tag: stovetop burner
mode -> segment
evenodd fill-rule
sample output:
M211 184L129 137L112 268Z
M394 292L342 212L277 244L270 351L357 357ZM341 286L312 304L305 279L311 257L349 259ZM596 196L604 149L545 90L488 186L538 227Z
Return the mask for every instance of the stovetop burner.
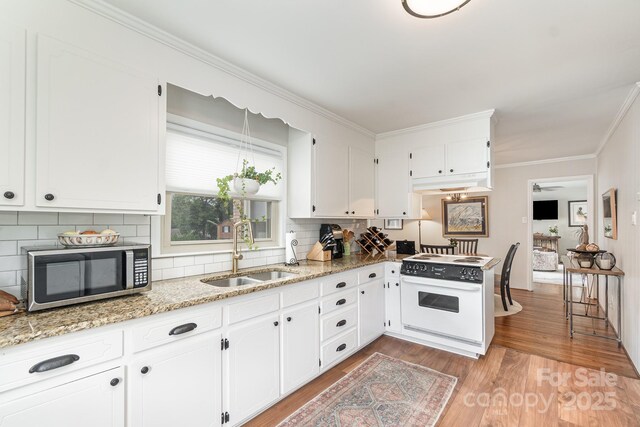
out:
M441 255L435 254L430 254L422 253L424 254L419 254L414 256L413 259L421 259L426 260L428 259L441 257Z
M465 263L470 264L468 263L477 264L479 263L481 259L475 258L463 258L459 259L453 260L453 262L458 263Z

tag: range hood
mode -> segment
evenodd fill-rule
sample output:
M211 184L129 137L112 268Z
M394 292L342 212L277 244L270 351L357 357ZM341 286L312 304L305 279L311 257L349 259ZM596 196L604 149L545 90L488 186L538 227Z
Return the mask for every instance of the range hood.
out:
M426 195L456 193L486 192L492 190L491 176L489 172L485 172L466 174L447 175L443 176L414 178L411 181L412 191Z

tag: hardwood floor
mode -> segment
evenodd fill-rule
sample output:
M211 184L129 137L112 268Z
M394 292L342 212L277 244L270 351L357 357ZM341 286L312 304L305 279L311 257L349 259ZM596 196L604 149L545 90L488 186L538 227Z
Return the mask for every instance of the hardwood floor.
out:
M613 341L585 336L570 339L562 305L561 287L549 285L534 288L534 292L512 290L512 295L523 307L523 311L516 315L496 319L496 334L487 355L476 360L385 336L380 338L250 421L247 426L274 426L352 370L373 353L378 352L458 377L455 391L439 421L439 426L619 426L640 426L640 381L625 353ZM591 321L583 321L581 327L592 327ZM603 367L607 375L600 372Z

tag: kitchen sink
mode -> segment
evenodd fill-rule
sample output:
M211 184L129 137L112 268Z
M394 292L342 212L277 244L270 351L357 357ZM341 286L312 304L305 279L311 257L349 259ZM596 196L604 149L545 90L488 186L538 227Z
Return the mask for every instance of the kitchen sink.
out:
M268 271L253 273L238 277L231 277L207 280L203 281L203 283L218 287L232 287L253 284L286 278L294 277L298 275L298 273L274 270L276 271Z

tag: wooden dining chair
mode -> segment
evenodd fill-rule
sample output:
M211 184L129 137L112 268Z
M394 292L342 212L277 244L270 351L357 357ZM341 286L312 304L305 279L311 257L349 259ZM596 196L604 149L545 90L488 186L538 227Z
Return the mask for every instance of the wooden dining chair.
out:
M448 254L453 255L454 253L454 247L449 245L428 245L422 244L424 245L420 245L421 251L422 253L441 254Z
M508 307L506 301L507 296L510 304L510 305L514 305L512 299L510 292L510 276L513 260L520 243L516 243L511 246L508 252L504 261L502 271L500 284L500 288L501 298L504 310L508 312Z
M478 243L479 239L456 239L454 240L457 244L459 254L466 254L468 255L473 254L477 254Z

